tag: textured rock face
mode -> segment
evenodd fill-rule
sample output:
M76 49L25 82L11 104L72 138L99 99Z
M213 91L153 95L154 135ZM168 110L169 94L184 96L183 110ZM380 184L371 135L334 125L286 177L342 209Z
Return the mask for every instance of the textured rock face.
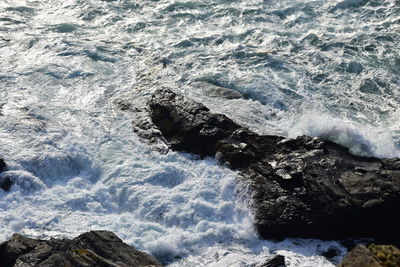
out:
M35 240L16 234L10 240L0 244L0 262L2 267L15 266L39 266L43 267L64 266L97 266L105 267L156 266L161 266L156 260L146 253L141 252L126 244L113 233L105 231L93 231L83 234L72 240L67 239Z
M385 245L369 244L368 248L379 262L382 266L389 267L400 266L400 251L396 246L392 245Z
M217 115L211 114L207 108L201 104L181 97L168 90L163 90L155 94L149 103L150 107L150 115L152 120L159 128L163 135L169 142L170 147L175 150L182 150L204 156L210 156L215 154L216 150L216 146L218 141L231 135L234 130L241 127L223 115Z
M347 254L343 260L339 265L339 267L395 267L400 266L400 250L396 247L392 245L378 245L372 244L367 247L363 245L358 245Z
M344 148L331 142L302 136L294 140L285 140L277 144L275 153L267 159L257 162L244 172L254 183L256 190L255 199L257 228L263 237L273 236L277 237L287 235L308 237L341 238L351 236L369 236L386 239L391 239L395 232L400 233L397 226L400 221L399 213L393 212L399 204L400 180L400 172L399 168L393 168L392 163L398 161L358 157L351 154Z
M274 256L274 257L263 264L257 267L286 267L285 260L284 256L280 255L279 255Z
M368 248L363 245L357 245L349 254L345 256L345 257L339 266L340 267L357 267L361 266L366 267L382 267L378 261L371 252Z
M149 103L149 113L153 123L157 126L171 149L193 153L203 156L214 156L228 166L241 171L243 179L249 182L253 195L256 228L263 238L278 238L292 236L302 237L337 238L352 236L367 236L386 239L397 238L399 234L400 213L396 212L400 203L400 159L381 159L353 156L346 148L329 141L303 136L290 140L279 136L258 135L232 121L224 115L213 114L203 105L180 96L166 89L156 91Z

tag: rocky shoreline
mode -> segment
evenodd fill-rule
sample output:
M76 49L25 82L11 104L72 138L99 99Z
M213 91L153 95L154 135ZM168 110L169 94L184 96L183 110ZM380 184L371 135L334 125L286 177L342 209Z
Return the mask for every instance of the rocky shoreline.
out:
M349 238L366 237L381 242L398 244L400 215L397 211L400 203L400 159L381 159L370 157L363 157L351 154L348 149L330 141L304 136L293 139L270 135L259 135L246 128L239 125L224 115L211 113L209 109L203 105L166 89L155 91L148 103L147 112L148 117L133 121L135 130L141 138L155 144L164 143L169 149L196 154L202 158L210 156L216 158L222 164L241 173L239 178L249 185L252 209L254 210L255 226L260 236L265 239L281 239L289 237L332 239L336 240ZM10 240L0 244L0 266L162 266L153 257L126 244L113 233L105 231L93 231L81 235L74 239L35 240L15 233ZM364 266L386 266L381 258L383 252L392 263L393 257L398 260L400 254L397 248L357 246L344 260L340 266L357 266L365 258L372 264ZM0 187L7 192L13 185L13 177L4 174L0 180ZM278 255L261 266L284 266L284 257ZM6 171L7 167L5 161L0 158L0 172Z
M399 236L400 215L396 210L400 203L400 159L381 159L370 157L362 157L351 154L348 149L330 141L304 136L293 139L269 135L259 135L239 125L224 115L211 113L208 108L201 104L176 94L168 89L163 89L155 92L148 103L148 113L152 123L139 121L133 122L139 135L148 139L162 139L170 149L196 154L201 157L212 156L230 168L240 171L242 178L250 185L253 207L255 211L255 226L262 238L304 237L308 238L337 239L353 237L370 237L391 242L396 240Z
M134 266L141 267L157 267L162 265L158 261L151 256L143 252L137 250L123 242L114 233L106 231L92 231L83 234L73 239L58 239L42 240L32 239L18 234L14 234L11 239L0 244L0 266L4 267L21 266L38 266L43 267L66 266L71 266L82 267L86 266L107 267L130 267Z
M113 233L108 231L91 231L80 235L73 239L58 239L42 240L29 238L19 234L14 234L11 239L0 244L0 267L11 267L15 266L26 267L32 266L43 267L65 266L84 267L156 267L163 266L154 258L148 254L137 250L133 247L126 244ZM392 245L381 245L371 244L367 246L359 244L355 247L347 254L338 267L392 267L399 266L400 262L400 250L396 247ZM285 257L281 255L275 255L256 267L285 267ZM333 256L331 252L326 252L324 256L328 259Z

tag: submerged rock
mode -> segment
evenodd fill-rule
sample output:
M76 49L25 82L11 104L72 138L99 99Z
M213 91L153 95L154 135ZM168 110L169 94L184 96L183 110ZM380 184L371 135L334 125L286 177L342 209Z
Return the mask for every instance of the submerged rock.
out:
M400 203L400 159L382 159L354 156L345 148L335 143L317 138L303 136L293 139L269 135L259 135L237 124L224 115L211 113L207 107L177 94L167 89L157 90L149 102L149 113L153 124L157 126L168 146L174 150L198 154L202 157L214 156L224 164L240 171L243 178L249 183L252 194L256 227L262 238L305 237L332 238L337 239L352 236L364 236L388 239L399 237L400 214L396 211Z
M197 90L201 90L204 96L205 95L214 98L218 98L230 100L235 99L242 99L243 95L239 92L235 90L228 88L220 86L215 85L211 83L205 82L196 82L192 84Z
M320 255L325 257L327 259L331 261L336 257L340 255L340 253L339 249L334 247L331 247L321 253Z
M72 240L66 239L61 239L39 240L28 238L18 234L14 234L10 240L0 244L0 262L2 267L21 266L39 266L43 267L64 266L83 266L87 267L92 266L115 267L146 266L161 266L153 257L143 252L138 251L132 247L122 242L114 233L106 231L92 231L83 234Z
M358 74L362 72L363 68L362 64L358 62L354 61L350 61L352 62L349 62L346 70L350 73L354 73Z
M5 176L0 178L0 188L1 188L5 191L9 191L11 187L14 183L11 178L10 176Z
M6 168L6 164L4 160L5 159L0 158L0 172L4 171Z
M360 85L359 90L364 93L373 94L379 94L381 93L379 88L376 82L375 81L368 78L368 79L363 80Z
M0 188L1 188L5 191L9 191L11 187L14 183L11 178L12 177L5 175L7 176L2 175L4 176L0 176ZM0 158L0 173L4 171L5 171L7 166L4 160L5 159Z

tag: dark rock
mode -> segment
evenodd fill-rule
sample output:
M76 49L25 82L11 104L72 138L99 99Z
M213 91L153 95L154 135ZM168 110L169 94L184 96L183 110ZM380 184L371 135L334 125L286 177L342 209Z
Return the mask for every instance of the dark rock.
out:
M5 191L9 191L11 187L14 183L10 176L6 175L6 176L0 178L0 188L1 188Z
M335 239L364 236L386 239L398 238L399 233L400 214L396 211L400 203L400 159L382 159L354 156L345 148L335 143L317 138L302 136L295 139L287 139L279 136L259 135L237 124L223 115L210 113L205 106L178 95L167 89L157 90L149 102L149 113L152 121L162 134L170 149L198 154L202 157L213 156L231 168L239 170L253 192L253 203L255 211L255 225L262 238L281 238L290 236L301 237L313 237Z
M208 108L199 103L189 100L177 95L171 91L167 90L163 90L161 94L156 93L150 101L150 115L153 123L157 125L163 135L168 141L171 148L175 150L181 150L197 154L201 156L210 156L215 154L218 141L231 135L234 130L241 127L235 123L224 115L215 115L210 113Z
M321 253L321 255L328 259L329 260L331 260L336 257L340 254L340 252L337 248L333 247L331 247Z
M358 240L353 239L349 238L348 239L344 239L339 241L340 245L347 249L347 251L350 251L351 250L359 244L357 243L366 243L369 241L365 240L364 241L366 242L357 242Z
M156 260L146 253L141 252L126 244L113 233L105 231L93 231L83 234L72 240L66 239L37 240L25 237L15 233L10 240L0 244L0 264L2 267L21 266L39 266L43 267L58 266L93 266L108 267L153 266L161 266Z
M39 241L32 239L16 234L14 234L11 240L4 242L0 245L0 261L3 267L13 266L17 259L19 257L27 253L33 249L37 246L41 244L42 241Z
M4 160L5 159L0 158L0 172L4 171L6 168L6 164Z
M6 175L1 177L0 178L0 188L1 188L5 191L9 191L11 187L14 183L10 176ZM0 172L1 172L5 171L7 166L5 162L1 157L0 160Z
M284 256L280 255L279 255L274 256L274 257L263 264L258 267L285 267L285 260Z

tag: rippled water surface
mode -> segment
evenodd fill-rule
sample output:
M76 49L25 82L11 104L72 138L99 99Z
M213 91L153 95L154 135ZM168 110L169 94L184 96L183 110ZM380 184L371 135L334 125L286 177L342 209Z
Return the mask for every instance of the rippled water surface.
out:
M167 87L202 102L215 112L220 112L260 133L271 133L293 137L303 134L327 138L347 146L355 153L383 157L400 156L400 4L398 0L271 1L243 1L227 0L211 1L45 0L41 1L1 0L0 7L0 152L10 167L6 173L16 178L17 185L8 194L0 190L0 204L1 242L16 232L43 238L66 236L71 237L92 229L112 230L126 242L150 253L166 264L181 266L253 266L264 261L273 253L285 255L288 266L333 266L319 254L331 246L340 252L334 263L343 255L344 250L338 243L314 240L292 239L276 242L259 240L253 230L251 212L246 207L245 185L236 184L236 173L220 166L212 159L199 160L190 155L179 153L160 154L138 138L132 130L132 121L136 115L131 111L121 111L118 103L124 101L141 108L155 89ZM221 87L237 91L243 95L243 99L227 99L216 93Z

